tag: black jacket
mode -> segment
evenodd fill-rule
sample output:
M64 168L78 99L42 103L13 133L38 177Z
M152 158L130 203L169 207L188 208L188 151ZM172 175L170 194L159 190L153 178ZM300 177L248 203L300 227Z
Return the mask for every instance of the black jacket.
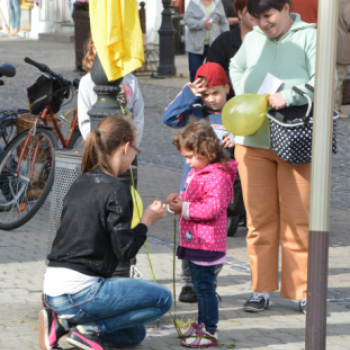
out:
M231 59L237 52L242 44L241 34L239 25L232 30L221 33L215 40L209 48L206 61L209 62L215 62L221 65L225 70L229 77L229 64Z
M52 249L48 257L50 267L62 267L69 268L88 275L106 277L110 277L115 270L119 261L126 261L136 256L137 252L146 240L147 227L143 224L137 225L134 229L130 229L133 210L131 194L127 186L116 179L104 173L99 169L95 169L78 177L69 190L64 199L60 226L54 239Z

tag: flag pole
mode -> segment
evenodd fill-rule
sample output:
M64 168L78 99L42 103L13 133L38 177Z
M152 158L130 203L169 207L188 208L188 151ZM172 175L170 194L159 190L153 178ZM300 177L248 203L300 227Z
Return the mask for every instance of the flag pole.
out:
M314 119L310 203L309 240L308 275L307 300L306 329L306 337L305 346L306 350L326 350L326 345L327 284L328 266L329 231L330 196L332 149L332 138L333 122L331 117L333 113L334 87L335 59L337 38L338 12L339 0L318 0L318 22L315 88Z

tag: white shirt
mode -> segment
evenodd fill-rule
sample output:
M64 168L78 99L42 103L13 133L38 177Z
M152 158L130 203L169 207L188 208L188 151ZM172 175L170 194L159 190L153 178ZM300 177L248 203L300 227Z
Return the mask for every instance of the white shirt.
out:
M132 74L128 74L123 79L123 83L127 100L127 108L131 113L131 117L136 130L136 144L138 148L142 139L144 124L144 103L142 95L138 85L137 79ZM97 95L93 89L95 85L92 80L90 73L88 73L80 81L78 97L78 117L79 127L83 138L85 141L91 130L90 127L90 117L87 113L97 101Z
M47 267L44 279L44 285L43 290L44 294L48 295L53 297L65 294L74 294L84 289L97 282L100 277L86 275L76 271L68 268L52 267Z

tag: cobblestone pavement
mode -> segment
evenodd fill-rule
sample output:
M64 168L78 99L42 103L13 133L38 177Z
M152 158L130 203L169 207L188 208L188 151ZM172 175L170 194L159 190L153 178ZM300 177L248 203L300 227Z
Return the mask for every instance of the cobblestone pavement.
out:
M48 221L50 205L48 200L38 214L23 227L12 231L0 231L0 350L39 349L37 339L38 312L41 307L40 299L44 272L48 235ZM225 344L235 344L237 349L255 349L301 350L305 348L305 316L297 311L297 303L281 299L278 292L272 293L270 309L260 314L250 314L242 311L242 304L250 295L250 270L245 245L246 230L241 226L235 236L228 239L227 261L219 278L218 292L222 298L220 306L219 338ZM327 325L327 348L334 350L350 349L350 264L349 260L350 244L349 213L350 207L349 192L350 186L348 177L350 164L348 135L350 131L350 118L338 122L339 152L333 157L332 176L332 201L329 258L329 277ZM182 159L172 147L170 138L177 132L162 125L161 118L163 109L176 95L186 79L173 79L157 80L142 76L139 80L145 103L145 128L139 170L139 190L146 206L156 198L165 199L168 193L177 191L181 177ZM71 44L45 43L34 41L8 42L0 41L1 61L15 64L18 76L6 80L6 84L0 91L2 109L28 106L25 87L35 82L35 69L23 64L23 57L28 56L51 67L70 79L80 76L72 71L74 61ZM149 232L148 244L157 281L173 289L173 216L168 215L164 220L155 224ZM143 344L143 349L181 349L169 316L165 316L160 323L160 327L149 328L147 337ZM177 303L176 310L171 311L181 319L194 318L196 314L196 305ZM138 254L138 266L147 281L152 279L144 249ZM186 58L177 61L181 69L187 69ZM60 345L73 350L63 338ZM64 107L64 111L75 105L74 99L69 106ZM178 275L180 266L177 261L175 270ZM181 291L177 282L176 293Z

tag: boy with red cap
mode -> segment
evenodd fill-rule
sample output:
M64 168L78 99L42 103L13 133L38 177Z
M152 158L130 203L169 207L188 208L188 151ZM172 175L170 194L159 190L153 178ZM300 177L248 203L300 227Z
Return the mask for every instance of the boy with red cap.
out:
M194 116L199 120L210 123L219 140L221 140L223 145L229 152L234 146L234 136L227 131L223 125L221 115L222 110L227 100L227 95L230 90L229 80L225 71L219 63L211 62L207 62L197 70L195 81L186 85L180 93L169 105L165 110L163 114L163 123L171 127L180 128L188 124L190 118ZM192 283L187 260L182 260L182 271L180 275L182 289L179 297L179 301L186 302L197 302L197 297ZM184 191L184 182L191 168L187 165L185 160L180 190ZM216 267L216 277L221 270L223 265L221 264Z

